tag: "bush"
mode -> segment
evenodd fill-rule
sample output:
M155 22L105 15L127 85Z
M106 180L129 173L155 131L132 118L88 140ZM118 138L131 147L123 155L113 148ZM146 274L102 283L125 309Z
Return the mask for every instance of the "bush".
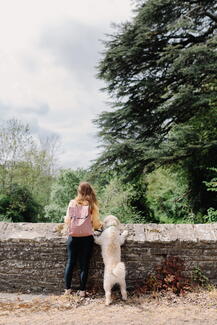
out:
M26 187L16 184L12 184L10 188L6 190L4 194L2 192L0 195L0 213L1 217L0 217L2 221L25 222L33 222L37 221L37 216L41 211L41 207L33 198L30 192Z

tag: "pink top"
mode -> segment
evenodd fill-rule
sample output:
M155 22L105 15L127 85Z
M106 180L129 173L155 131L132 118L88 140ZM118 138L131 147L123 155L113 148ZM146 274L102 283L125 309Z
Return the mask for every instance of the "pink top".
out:
M78 205L74 200L72 206L69 207L69 211L68 212L70 218L69 231L69 236L80 237L93 235L93 232L91 218L90 209L89 205Z

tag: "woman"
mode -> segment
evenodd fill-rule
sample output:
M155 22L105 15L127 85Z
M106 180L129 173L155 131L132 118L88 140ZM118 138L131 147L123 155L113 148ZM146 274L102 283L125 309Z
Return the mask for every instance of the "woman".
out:
M81 297L85 297L85 292L88 275L89 262L92 255L93 245L94 241L93 234L93 230L101 228L102 224L99 218L99 210L95 192L91 185L85 181L79 184L77 192L77 196L75 199L70 201L65 219L65 224L66 222L68 230L67 251L68 258L64 274L65 290L65 294L71 294L71 282L73 269L77 260L79 261L80 273L80 289L79 293Z

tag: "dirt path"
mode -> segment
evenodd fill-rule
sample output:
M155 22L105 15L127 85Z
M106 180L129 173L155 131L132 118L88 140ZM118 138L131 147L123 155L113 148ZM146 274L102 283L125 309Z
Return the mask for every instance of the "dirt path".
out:
M114 301L112 305L107 308L104 304L104 298L101 296L96 296L83 299L78 298L75 294L69 297L63 296L24 295L0 293L0 324L3 325L62 325L91 325L126 325L179 325L183 324L198 325L217 325L217 289L209 292L190 293L184 297L179 297L169 294L163 297L157 296L135 297L131 296L126 303L122 302L118 295L114 297Z

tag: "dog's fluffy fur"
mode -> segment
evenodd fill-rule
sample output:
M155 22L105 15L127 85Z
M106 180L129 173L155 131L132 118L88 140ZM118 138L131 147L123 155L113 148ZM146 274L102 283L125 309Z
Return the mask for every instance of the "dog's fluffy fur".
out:
M113 216L107 216L103 222L103 226L104 230L100 236L95 236L94 238L96 243L101 245L102 251L102 255L105 267L104 272L104 287L106 299L106 305L108 305L112 302L111 297L111 290L114 284L119 284L121 289L122 299L125 300L127 299L126 285L125 278L125 264L121 260L121 251L120 246L123 244L128 233L126 230L120 235L120 223L117 217Z

